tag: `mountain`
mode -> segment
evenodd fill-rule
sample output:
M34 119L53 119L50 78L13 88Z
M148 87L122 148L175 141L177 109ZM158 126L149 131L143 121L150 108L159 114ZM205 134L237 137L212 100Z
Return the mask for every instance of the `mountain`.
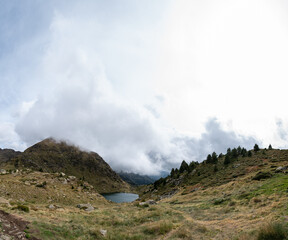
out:
M133 173L123 172L118 172L118 174L122 179L123 180L128 183L135 186L141 185L145 185L154 183L155 180L146 175L141 175Z
M122 191L129 191L129 185L121 179L101 157L96 152L88 152L82 151L77 147L69 145L65 142L58 142L55 140L50 138L42 141L30 147L23 152L12 159L12 160L16 168L29 168L40 171L53 173L54 172L63 172L68 175L73 175L80 179L84 180L93 185L96 190L101 193L117 192Z
M14 151L13 149L1 149L0 147L0 167L3 164L5 164L11 160L13 158L14 158L20 154L22 153L18 151Z

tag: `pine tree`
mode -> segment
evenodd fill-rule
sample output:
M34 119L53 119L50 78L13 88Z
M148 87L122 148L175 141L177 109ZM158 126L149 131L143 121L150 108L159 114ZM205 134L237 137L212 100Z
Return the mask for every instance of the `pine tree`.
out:
M212 155L212 163L215 164L218 162L218 158L216 152L213 152Z
M227 155L230 155L231 153L231 148L228 148L227 151Z
M227 165L231 162L231 161L230 157L227 153L224 160L224 164Z
M242 149L239 145L237 149L238 156L242 154L241 153Z
M188 172L192 172L196 167L198 162L197 163L193 161L189 164L189 168Z
M180 169L179 168L180 173L183 173L185 171L189 171L189 166L184 159L181 164Z
M233 158L237 158L238 156L238 152L236 148L233 148L231 154L232 159Z
M271 144L270 143L268 149L271 150L273 149Z
M172 168L170 174L171 177L173 178L175 174L175 170L176 169Z
M212 157L209 153L206 160L206 163L209 163L207 164L212 163Z
M244 148L242 148L241 153L242 157L245 157L247 154L247 150Z
M254 146L254 151L256 152L260 150L259 146L256 144Z

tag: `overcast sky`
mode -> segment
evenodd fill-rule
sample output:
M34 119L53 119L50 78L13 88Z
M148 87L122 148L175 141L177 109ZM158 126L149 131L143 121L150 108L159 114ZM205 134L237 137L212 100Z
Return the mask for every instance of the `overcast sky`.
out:
M218 0L107 0L48 0L44 1L28 0L0 0L0 148L10 148L22 150L48 137L67 140L85 149L97 152L116 170L132 171L137 173L154 174L179 166L182 160L191 161L202 161L212 151L225 152L228 147L242 146L251 149L256 142L262 147L266 147L271 143L273 147L288 148L288 96L287 91L288 67L288 2L284 0L244 0L238 1Z

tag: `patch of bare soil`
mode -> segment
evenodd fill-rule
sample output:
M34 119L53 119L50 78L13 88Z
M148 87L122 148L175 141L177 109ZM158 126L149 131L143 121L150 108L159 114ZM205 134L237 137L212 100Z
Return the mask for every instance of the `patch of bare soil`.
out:
M0 240L10 240L15 239L20 240L24 240L28 239L24 230L27 229L29 222L25 221L20 218L5 212L2 210L0 210L0 230L1 228L0 236ZM31 236L28 238L34 240L40 240L36 238Z

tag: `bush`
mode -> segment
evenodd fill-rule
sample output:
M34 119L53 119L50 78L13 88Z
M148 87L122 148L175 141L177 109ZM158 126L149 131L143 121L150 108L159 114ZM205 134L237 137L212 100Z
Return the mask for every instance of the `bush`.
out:
M17 205L17 206L12 208L12 210L16 209L21 211L28 212L29 212L29 207L24 205Z
M251 179L253 180L257 180L266 179L272 177L272 174L269 172L259 172Z
M278 223L271 223L273 224L269 224L261 228L257 237L257 240L283 240L287 239L288 235L287 228L285 228L282 224Z

